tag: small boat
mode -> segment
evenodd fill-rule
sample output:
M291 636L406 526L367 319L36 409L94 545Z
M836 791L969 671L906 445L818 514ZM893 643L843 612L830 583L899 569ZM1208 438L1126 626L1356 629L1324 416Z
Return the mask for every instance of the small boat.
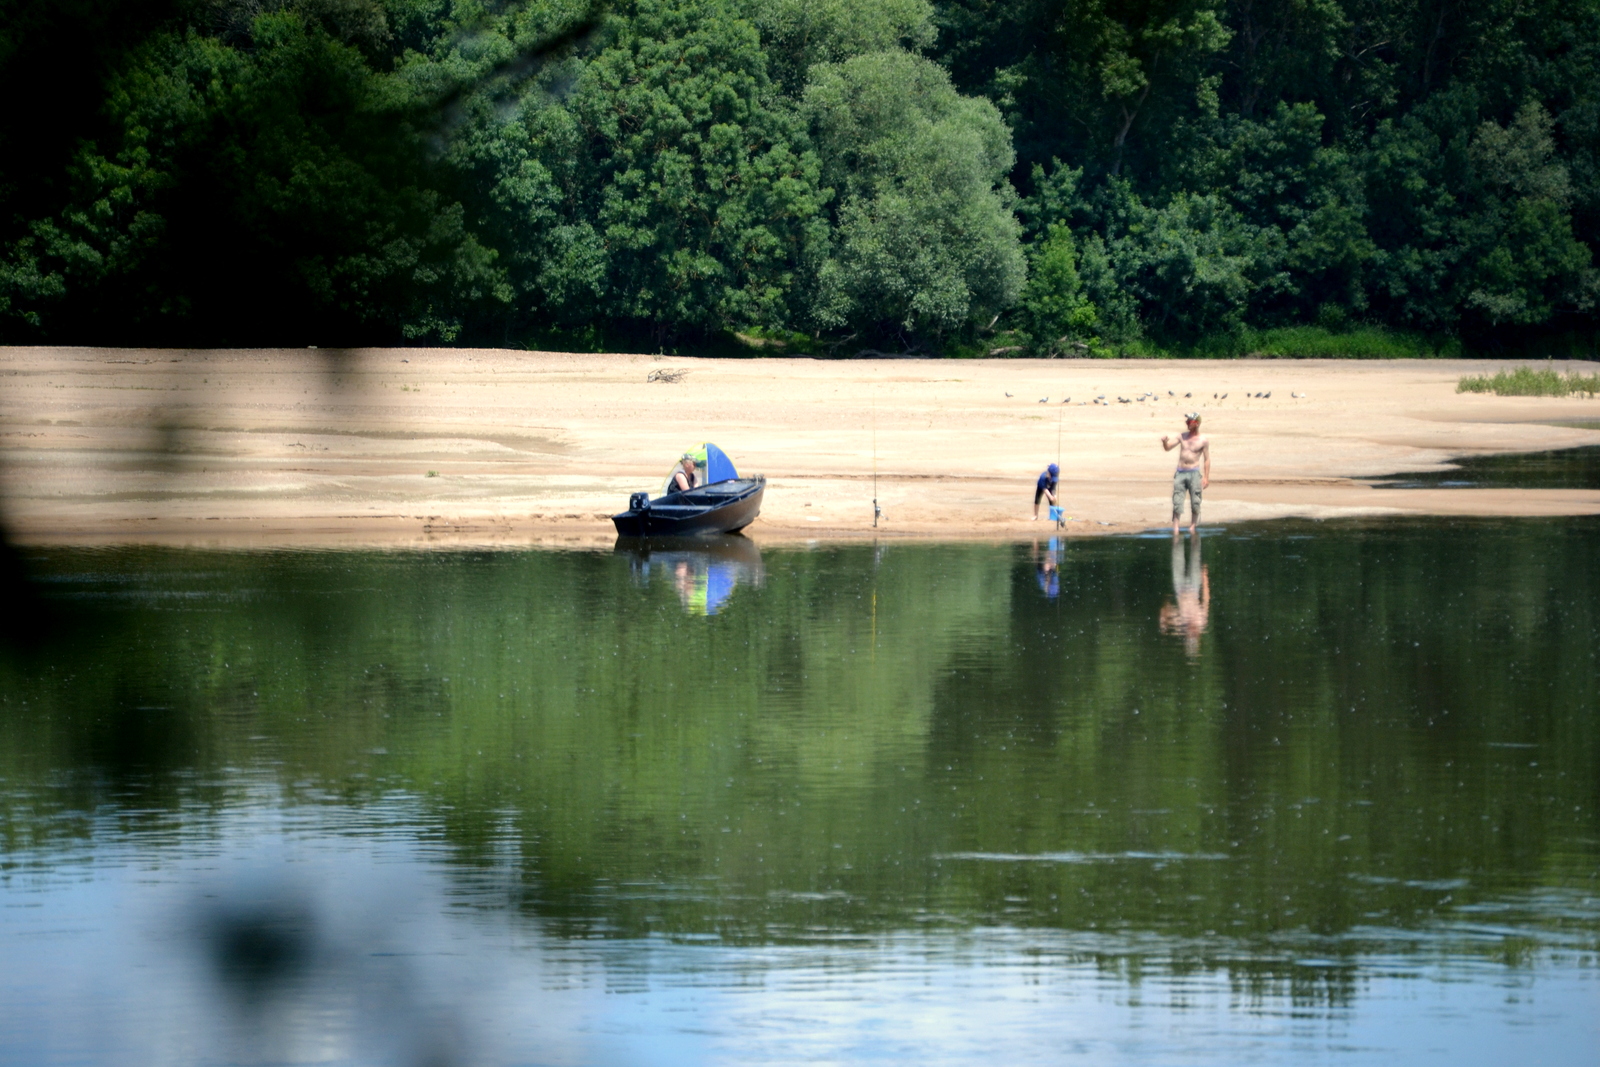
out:
M673 537L736 532L747 526L758 516L765 488L764 475L741 479L729 458L714 444L706 443L690 453L695 456L697 468L704 472L706 483L687 491L674 491L671 475L659 497L653 499L645 491L632 494L627 511L611 517L619 535L625 537Z

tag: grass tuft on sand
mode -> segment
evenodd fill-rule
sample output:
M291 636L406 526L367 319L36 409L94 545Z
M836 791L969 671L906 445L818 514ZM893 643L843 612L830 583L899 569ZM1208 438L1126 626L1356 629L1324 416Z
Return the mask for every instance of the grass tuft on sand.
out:
M1540 396L1563 397L1581 393L1593 397L1600 389L1600 375L1562 374L1550 368L1537 369L1523 366L1509 372L1503 370L1491 375L1464 376L1458 383L1457 392L1490 393L1501 396Z

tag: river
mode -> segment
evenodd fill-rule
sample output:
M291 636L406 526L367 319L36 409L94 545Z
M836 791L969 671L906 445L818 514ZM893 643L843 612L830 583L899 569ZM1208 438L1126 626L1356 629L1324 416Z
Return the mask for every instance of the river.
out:
M1165 534L1009 545L859 544L763 550L743 539L641 552L237 552L141 548L33 550L35 636L0 662L0 1063L312 1063L645 1065L898 1063L1299 1064L1594 1062L1600 1032L1600 525L1595 519L1242 524L1175 541Z

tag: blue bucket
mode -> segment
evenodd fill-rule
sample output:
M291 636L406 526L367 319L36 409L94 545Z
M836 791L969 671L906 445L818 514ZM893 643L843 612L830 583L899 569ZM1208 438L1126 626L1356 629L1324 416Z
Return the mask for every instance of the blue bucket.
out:
M1063 508L1056 506L1049 506L1049 519L1052 521L1063 521Z

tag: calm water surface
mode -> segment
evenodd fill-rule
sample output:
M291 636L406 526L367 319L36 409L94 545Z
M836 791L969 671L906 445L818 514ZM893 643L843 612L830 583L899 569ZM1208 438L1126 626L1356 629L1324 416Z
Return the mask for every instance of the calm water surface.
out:
M615 553L244 554L136 549L40 552L39 643L0 662L0 1062L21 1064L346 1063L630 1064L905 1063L1594 1063L1600 1060L1600 521L1584 520L1244 526L1176 544L1164 536L995 546L878 545L763 552L748 542Z
M1380 488L1450 487L1477 488L1600 489L1600 445L1527 453L1505 453L1460 457L1448 469L1385 476L1375 480ZM1564 423L1577 428L1600 429L1600 423Z

